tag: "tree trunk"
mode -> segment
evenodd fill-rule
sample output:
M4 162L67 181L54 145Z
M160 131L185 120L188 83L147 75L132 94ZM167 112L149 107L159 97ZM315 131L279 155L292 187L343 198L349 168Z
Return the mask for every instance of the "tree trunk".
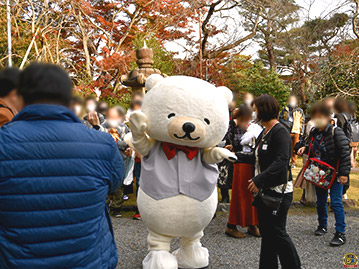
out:
M267 54L269 62L270 70L273 72L277 72L277 68L275 54L273 44L273 42L271 38L272 24L272 20L268 19L267 30L265 34L265 44L267 52Z
M301 72L300 79L300 94L299 92L300 96L299 96L300 98L302 103L304 103L305 99L306 83L306 77L304 72Z
M277 72L277 66L275 56L273 45L272 41L271 40L267 40L269 41L266 41L266 47L267 53L270 69L273 72Z

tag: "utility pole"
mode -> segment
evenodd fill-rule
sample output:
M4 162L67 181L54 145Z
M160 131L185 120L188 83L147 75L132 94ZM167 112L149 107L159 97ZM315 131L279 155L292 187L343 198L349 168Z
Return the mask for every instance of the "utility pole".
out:
M12 67L12 45L11 28L11 21L10 4L10 0L7 0L6 4L7 16L7 30L8 48L8 66L11 67Z

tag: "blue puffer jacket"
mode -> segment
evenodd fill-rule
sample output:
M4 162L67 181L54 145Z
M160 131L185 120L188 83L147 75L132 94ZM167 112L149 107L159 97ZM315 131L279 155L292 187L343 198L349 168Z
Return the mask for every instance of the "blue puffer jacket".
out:
M110 219L105 202L107 194L114 191L122 184L124 168L117 146L110 135L86 128L73 113L65 107L53 105L30 105L19 113L11 122L0 129L0 268L97 268L115 268L118 260Z

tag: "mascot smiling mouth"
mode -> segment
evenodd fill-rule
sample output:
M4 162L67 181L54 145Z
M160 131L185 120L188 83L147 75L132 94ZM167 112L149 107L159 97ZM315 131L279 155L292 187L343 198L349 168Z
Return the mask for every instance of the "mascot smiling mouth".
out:
M185 135L181 137L176 134L174 134L174 138L175 137L178 139L187 139L192 141L196 141L196 140L200 139L200 137L192 138L190 133L186 133Z

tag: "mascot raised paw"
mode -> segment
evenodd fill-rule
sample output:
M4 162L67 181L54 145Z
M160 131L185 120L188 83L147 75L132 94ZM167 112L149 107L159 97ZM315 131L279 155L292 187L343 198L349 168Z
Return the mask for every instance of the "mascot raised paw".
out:
M232 93L227 87L216 87L209 83L199 79L185 76L176 76L164 78L159 75L151 75L146 82L146 87L148 91L143 102L142 112L135 112L131 114L129 123L132 133L132 145L143 156L142 163L140 188L138 194L138 205L141 216L149 231L148 239L149 253L143 261L143 269L150 269L203 268L209 266L209 254L207 249L202 246L200 240L203 235L203 231L212 219L215 213L218 200L216 186L218 175L217 163L225 159L234 161L237 157L228 150L216 147L227 131L229 119L228 106L232 99ZM173 253L169 253L171 240L176 237L181 237L181 247Z

